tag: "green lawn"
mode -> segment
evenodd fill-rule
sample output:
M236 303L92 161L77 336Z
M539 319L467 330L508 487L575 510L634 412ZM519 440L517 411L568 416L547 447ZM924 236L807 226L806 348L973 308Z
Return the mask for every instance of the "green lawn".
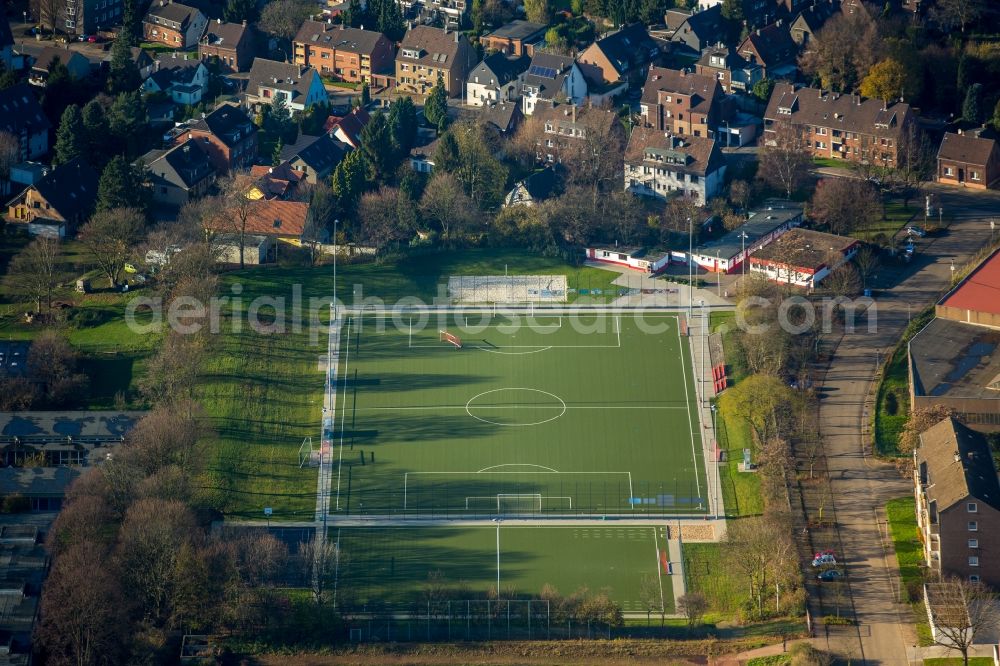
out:
M963 666L963 660L959 657L952 657L950 658L932 658L923 660L924 666ZM992 658L984 657L970 657L969 662L969 666L993 666L994 662Z
M437 297L445 297L448 278L453 275L558 275L567 275L571 301L583 299L578 290L588 290L587 299L593 302L609 302L618 296L619 287L610 284L621 274L599 268L570 266L560 259L531 254L515 250L475 249L458 252L440 252L420 254L382 263L341 264L338 269L337 296L348 303L359 302L365 298L380 299L390 305L405 297L418 298L427 303ZM285 296L290 298L292 285L302 285L305 296L331 296L333 292L333 274L331 265L318 268L302 267L277 270L268 268L250 269L231 276L230 281L239 281L247 294Z
M264 507L272 507L275 519L310 520L315 512L316 468L299 468L297 452L304 438L309 434L318 440L321 414L324 373L318 370L318 355L324 350L309 344L308 333L271 335L245 330L238 333L224 332L213 338L211 355L204 367L196 395L203 408L203 421L210 430L207 445L206 471L202 483L202 499L209 505L231 516L259 518Z
M820 157L813 157L813 163L816 167L837 168L853 170L853 164L849 161L844 159Z
M445 591L431 598L484 599L497 582L497 526L489 524L481 526L442 527L352 528L331 529L331 536L339 543L338 603L349 606L383 602L399 606L426 602L430 580ZM628 612L644 612L643 587L652 592L668 614L673 610L672 583L659 563L658 552L666 551L665 527L545 527L507 526L502 523L499 529L500 590L511 590L514 598L537 597L546 584L553 586L563 595L569 595L584 587L595 593L604 590Z
M911 496L892 500L886 504L886 512L905 594L910 602L919 602L921 598L920 590L923 582L922 567L922 548L915 513L915 499Z
M673 513L706 511L700 427L692 414L695 396L685 337L681 339L674 316L646 316L645 322L662 330L646 331L635 318L586 315L582 317L538 316L531 322L500 317L460 321L436 319L422 328L419 320L391 321L373 317L347 319L342 325L337 403L340 428L331 433L337 470L334 509L347 513L394 512L480 516L501 513ZM463 337L461 350L439 340L442 327Z
M863 240L878 240L881 236L887 241L892 239L904 226L910 223L913 217L920 209L911 201L909 206L904 206L902 201L894 199L885 202L885 216L879 215L864 228L857 229L850 235Z
M730 563L725 561L724 544L718 543L684 543L683 548L684 566L688 592L701 592L708 599L711 613L728 619L739 613L741 607L749 598L746 583Z
M887 365L876 393L876 407L874 415L874 430L875 450L879 455L893 457L901 455L898 446L899 436L906 423L909 412L909 383L907 348L908 341L934 317L934 311L932 306L918 314L907 327L899 345L895 348Z

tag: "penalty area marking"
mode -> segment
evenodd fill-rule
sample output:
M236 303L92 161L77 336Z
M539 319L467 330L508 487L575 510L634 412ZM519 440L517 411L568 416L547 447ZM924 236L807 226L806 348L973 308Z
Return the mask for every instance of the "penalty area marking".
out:
M559 471L555 469L537 464L517 463L511 463L507 464L501 464L487 467L477 471L476 474L503 467L530 467L539 468L550 472L559 473Z
M554 474L577 475L593 475L614 474L627 475L629 487L629 498L634 497L632 478L630 471L623 472L619 471L559 471L555 472L543 471L491 471L490 474L514 474L533 475ZM403 510L407 510L408 506L408 477L411 475L467 475L483 473L485 469L478 472L450 471L426 471L404 472L404 505ZM630 508L634 511L635 505L630 503Z
M692 464L694 465L697 497L701 498L700 483L698 472L698 466L697 457L694 440L694 428L691 415L691 409L687 409L688 415L692 456ZM686 363L682 353L681 361L683 382L685 393L685 403L690 406L690 400L687 381L686 370ZM678 325L677 332L677 336L679 348L683 348L683 342L680 335L680 328ZM689 352L692 362L692 369L694 369L693 352L689 342ZM695 409L699 407L696 400Z

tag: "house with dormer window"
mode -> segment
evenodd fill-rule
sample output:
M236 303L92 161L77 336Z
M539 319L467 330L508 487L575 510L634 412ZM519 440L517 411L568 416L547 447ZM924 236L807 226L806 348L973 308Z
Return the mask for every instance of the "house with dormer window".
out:
M60 238L73 234L79 225L83 224L93 211L98 189L98 174L80 157L54 168L8 203L7 221L8 225L24 225L29 234Z
M246 103L254 108L271 104L277 99L282 99L288 111L304 111L316 104L327 102L329 98L318 72L315 68L295 64L256 58L252 64L245 94Z
M520 93L519 86L519 75L528 68L529 59L524 56L511 58L499 52L489 55L474 67L468 78L466 89L466 103L471 106L479 106L490 105L497 102L507 102L518 98Z
M233 169L247 169L253 164L258 152L258 129L242 108L233 104L222 104L214 111L204 116L174 140L177 145L191 138L195 138L208 155L215 169L221 174L227 174Z
M675 195L691 197L702 206L709 199L719 194L724 181L726 166L724 157L714 139L687 135L676 135L668 131L662 131L647 127L638 127L633 130L625 153L624 168L625 189L635 194L662 199Z
M645 83L640 101L640 111L645 125L661 131L669 131L677 135L689 135L697 137L714 137L714 128L718 126L720 113L719 106L722 95L722 87L715 77L692 73L685 70L651 67Z
M208 24L208 19L199 9L179 3L163 1L153 3L143 20L143 41L160 43L172 48L183 49L195 47L198 43Z
M902 102L885 103L881 100L782 83L775 86L764 115L764 142L773 141L775 133L780 125L790 125L798 131L814 156L838 159L887 167L896 167L900 140L916 120L909 105Z
M154 62L152 74L142 83L143 92L148 93L163 92L176 104L194 106L201 102L209 82L209 72L204 63L193 54L172 52L159 55Z
M467 77L479 58L463 33L422 25L410 27L404 37L395 58L395 68L397 91L428 95L440 76L450 98L462 96Z
M532 59L526 72L522 74L520 84L521 88L522 110L525 116L533 115L536 107L542 103L569 103L580 106L588 96L588 85L581 69L572 57L538 52Z

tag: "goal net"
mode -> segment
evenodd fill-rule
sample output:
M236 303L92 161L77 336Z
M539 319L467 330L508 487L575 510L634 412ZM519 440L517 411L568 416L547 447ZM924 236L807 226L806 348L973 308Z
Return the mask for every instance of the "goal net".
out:
M306 436L299 448L298 455L299 468L318 466L320 463L320 451L312 446L312 436Z
M462 348L462 343L460 338L456 335L444 330L439 331L440 337L440 341L449 343L453 345L458 348Z
M563 509L573 509L572 496L550 496L537 493L525 493L519 494L501 493L496 495L478 496L467 496L465 500L466 510L495 511L499 514L537 513L544 510Z

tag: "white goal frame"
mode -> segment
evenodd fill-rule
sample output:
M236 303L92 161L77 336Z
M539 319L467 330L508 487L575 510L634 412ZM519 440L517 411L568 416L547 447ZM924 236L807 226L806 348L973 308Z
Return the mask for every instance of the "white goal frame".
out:
M477 496L466 496L465 501L465 506L466 510L471 510L470 504L470 500L488 500L492 503L495 499L497 513L504 513L503 502L506 499L528 499L537 500L537 506L532 506L532 511L543 511L543 500L564 500L568 502L568 509L572 511L573 505L572 500L572 496L549 496L539 493L499 493L495 495Z

